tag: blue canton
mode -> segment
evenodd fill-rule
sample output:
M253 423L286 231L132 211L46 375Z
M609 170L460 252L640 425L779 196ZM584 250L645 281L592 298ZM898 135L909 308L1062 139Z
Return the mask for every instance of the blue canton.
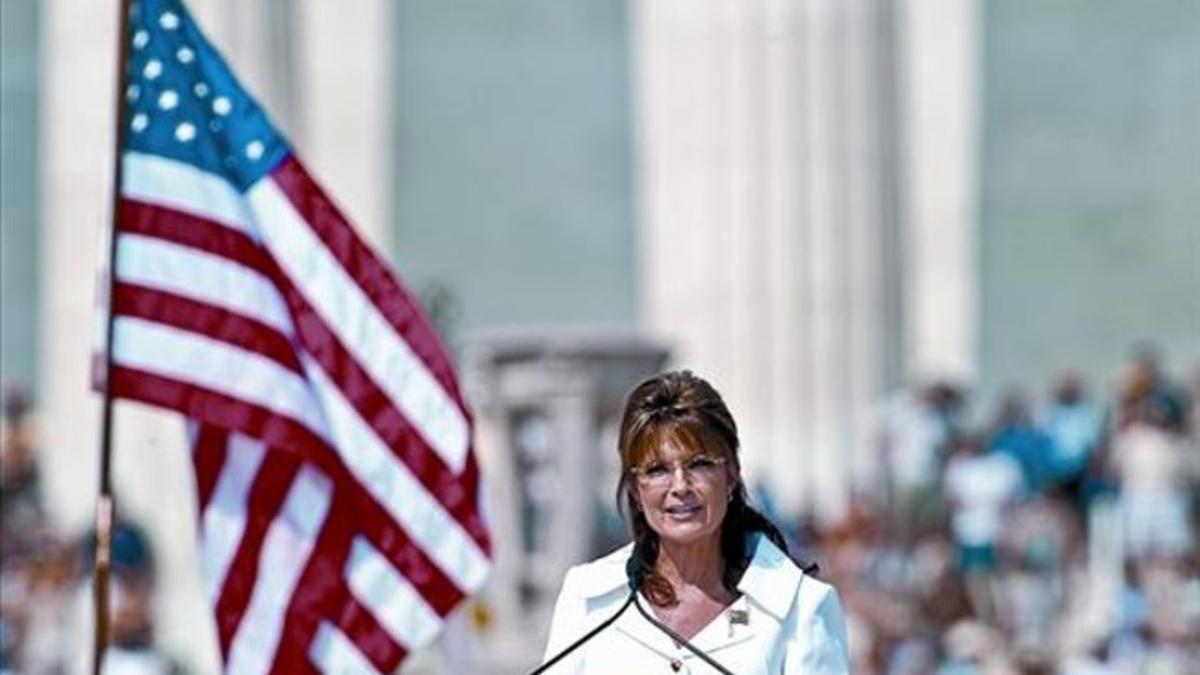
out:
M137 0L131 5L129 68L126 79L125 149L174 159L221 176L243 191L278 165L290 151L286 140L276 131L259 105L245 92L219 54L205 38L179 0Z

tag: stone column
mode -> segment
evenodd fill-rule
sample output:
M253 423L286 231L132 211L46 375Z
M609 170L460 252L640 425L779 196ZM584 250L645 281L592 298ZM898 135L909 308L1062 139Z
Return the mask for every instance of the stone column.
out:
M332 3L325 0L307 0L294 4L301 48L292 51L301 74L297 99L303 112L302 139L297 141L305 162L358 230L382 255L390 250L391 219L387 199L389 158L395 150L390 132L392 79L390 67L395 53L389 46L393 30L392 2L385 0L358 0L346 3Z
M815 509L828 516L837 513L846 501L856 467L870 449L862 426L882 383L881 346L886 337L878 315L883 301L880 238L888 215L881 206L881 180L888 172L878 148L881 121L873 101L881 75L874 48L881 15L874 0L708 0L701 2L635 2L633 7L642 200L642 300L644 324L680 354L678 365L696 368L723 392L740 424L747 475L763 478L788 513Z
M90 366L97 328L97 298L106 291L94 272L107 253L106 233L111 215L113 89L115 82L117 16L115 3L78 3L62 0L44 2L43 40L45 71L41 99L42 310L39 330L42 343L39 390L41 442L47 503L56 522L65 532L80 533L91 526L97 489L99 396L89 390ZM195 670L214 673L219 666L211 610L201 590L195 549L196 521L192 469L180 416L121 401L116 406L113 481L119 511L147 529L158 564L157 634L160 644ZM247 86L258 95L274 119L288 131L300 121L295 59L282 57L290 48L294 8L284 1L193 3L197 20ZM89 657L91 628L78 631L80 658Z
M42 286L40 390L40 424L45 496L53 518L66 534L80 534L91 526L97 493L100 397L90 391L91 362L98 319L97 299L107 288L96 280L98 264L107 254L107 231L111 216L113 92L115 84L117 16L115 3L76 3L62 0L44 2L43 44L46 67L41 99L43 171L41 179ZM190 463L181 420L175 415L153 412L135 404L119 403L116 408L112 479L119 512L145 528L153 547L158 571L157 634L160 644L198 671L217 669L216 640L207 603L200 590L195 559L195 510ZM91 621L86 619L74 636L79 642L68 647L83 659L90 658Z
M979 308L977 233L978 224L979 30L980 13L978 0L906 0L898 10L900 49L904 149L900 169L905 182L904 261L906 284L906 374L911 378L945 377L970 381L977 375Z

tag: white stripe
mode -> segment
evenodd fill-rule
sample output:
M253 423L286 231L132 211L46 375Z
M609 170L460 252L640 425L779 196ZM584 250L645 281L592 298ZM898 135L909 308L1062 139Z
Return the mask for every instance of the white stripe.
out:
M256 183L246 194L262 233L264 243L287 274L353 356L428 441L430 445L455 472L462 472L469 444L469 427L462 412L404 340L396 332L292 205L273 180L267 178Z
M243 197L233 185L220 176L206 172L187 164L159 156L127 151L123 158L123 195L131 199L183 212L239 230L257 240L258 236L253 226Z
M175 160L128 151L124 158L124 193L128 197L187 213L243 231L257 240L262 236L258 228L269 227L276 259L348 348L450 467L461 472L468 451L469 429L464 415L420 360L392 328L341 267L270 179L262 180L244 196L223 178ZM249 207L259 213L249 211L245 198L250 197Z
M323 622L319 625L309 650L309 658L321 673L375 673L379 672L350 639L343 634L337 627L327 622Z
M284 625L286 611L298 580L311 554L316 538L330 505L332 492L329 479L306 465L297 475L290 488L279 514L267 532L259 561L259 574L245 614L231 643L225 672L234 673L264 673L270 670Z
M293 334L291 319L279 290L272 282L254 270L229 259L197 249L156 238L123 232L118 241L118 279L176 294L258 320L288 336Z
M117 316L115 323L113 362L154 373L167 378L203 387L268 409L306 426L320 437L325 438L323 419L305 379L266 357L211 338L135 317Z
M480 587L487 575L489 562L485 554L456 521L379 438L315 363L306 357L303 363L325 412L330 436L350 471L364 487L404 529L415 543L465 592L470 592Z
M401 645L412 651L431 642L439 631L443 621L405 577L398 573L390 561L381 554L364 537L358 537L354 540L345 571L349 586L357 599Z
M206 588L211 603L215 606L232 562L240 544L246 527L249 494L265 455L264 445L240 434L231 434L228 441L226 458L208 504L202 516L202 566Z

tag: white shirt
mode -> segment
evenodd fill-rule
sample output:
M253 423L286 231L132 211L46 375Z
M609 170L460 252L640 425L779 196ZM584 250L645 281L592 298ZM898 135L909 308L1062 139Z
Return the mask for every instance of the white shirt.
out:
M995 544L1002 528L1005 508L1019 496L1023 483L1020 466L1009 455L994 451L987 454L967 457L956 457L949 462L944 479L945 491L954 504L951 527L957 541L963 544L980 546Z
M805 574L765 536L755 534L752 559L738 586L739 598L691 639L691 643L730 671L742 675L844 675L850 673L845 623L836 591L831 586ZM663 673L709 674L717 672L684 647L679 647L631 606L617 620L546 673L580 675ZM555 608L544 662L618 611L629 596L625 566L633 550L631 544L599 560L569 569ZM651 612L649 601L640 596L641 605Z

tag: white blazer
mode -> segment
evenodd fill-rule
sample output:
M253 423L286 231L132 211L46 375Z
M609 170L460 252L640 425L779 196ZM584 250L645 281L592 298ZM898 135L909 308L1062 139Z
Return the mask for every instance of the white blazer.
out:
M836 590L802 571L766 537L756 533L752 559L737 588L741 594L732 606L700 631L691 642L731 672L742 675L846 675L850 672L845 624ZM647 621L634 607L629 607L621 617L546 673L580 675L663 673L711 674L717 672L684 647L677 647L671 639ZM629 596L625 566L633 548L631 544L601 559L571 568L566 575L555 609L543 663L617 611ZM652 612L644 595L639 597L643 607Z

